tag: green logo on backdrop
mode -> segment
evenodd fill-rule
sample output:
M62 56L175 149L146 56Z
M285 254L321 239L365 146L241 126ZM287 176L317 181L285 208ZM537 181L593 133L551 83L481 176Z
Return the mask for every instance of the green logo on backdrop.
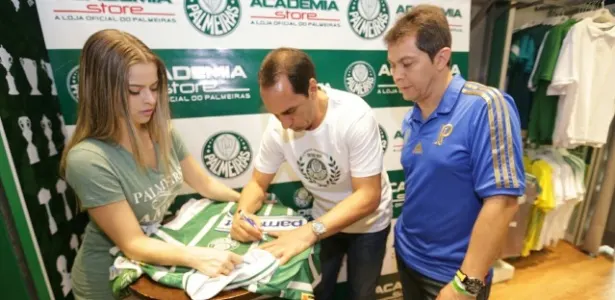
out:
M205 143L203 151L203 161L206 168L209 172L218 177L228 179L237 177L245 172L248 168L252 160L252 151L246 139L242 136L233 132L224 131L213 135Z
M370 94L374 87L376 82L375 73L374 69L367 62L361 61L356 61L348 66L345 71L344 82L346 90L351 92L362 97Z
M349 5L348 16L349 23L351 28L356 34L365 39L374 39L382 35L385 31L388 25L390 17L389 9L386 0L351 0Z
M310 183L315 184L321 187L325 187L336 184L339 180L342 173L333 157L323 152L313 149L308 149L298 159L297 163L301 173Z
M380 124L379 126L379 130L381 142L382 150L384 154L388 148L388 137L385 130L384 129Z
M301 187L296 190L293 196L294 202L296 204L297 208L302 209L309 207L311 203L312 203L314 198L313 196L308 190L303 187Z
M241 8L238 0L186 0L184 4L185 11L191 24L198 30L205 35L217 37L226 35L233 31L238 26L241 15Z
M252 0L250 6L251 7L262 7L266 8L287 9L293 9L316 10L321 10L328 11L333 10L340 11L335 0Z
M79 73L79 65L77 65L70 70L67 76L66 83L67 83L67 87L69 94L73 100L77 102L78 100L78 95Z

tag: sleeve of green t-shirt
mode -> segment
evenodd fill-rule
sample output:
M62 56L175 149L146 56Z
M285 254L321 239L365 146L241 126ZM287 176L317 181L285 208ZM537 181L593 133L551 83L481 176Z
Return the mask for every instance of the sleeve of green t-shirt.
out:
M555 27L546 36L543 42L544 43L540 58L538 60L536 69L532 82L534 86L537 86L539 80L546 80L550 81L553 73L554 64L557 60L559 49L556 49L555 41L557 39L559 28Z
M185 144L178 131L174 128L172 128L171 131L172 142L172 146L177 155L180 162L189 154L189 152Z
M77 195L82 210L92 208L109 204L126 199L126 197L120 183L119 177L115 171L111 166L107 158L100 154L89 150L81 149L74 149L67 155L66 168L66 180Z
M544 42L544 49L541 55L534 79L536 87L539 80L551 81L555 70L564 39L570 28L575 24L575 20L569 20L562 24L558 25L551 29L550 33L546 38Z
M545 43L549 35L550 31L546 31L545 35L541 41L533 68L532 73L531 71L530 78L528 83L528 87L530 90L535 92L538 84L538 81L536 73L541 63L541 60L543 56L543 54Z

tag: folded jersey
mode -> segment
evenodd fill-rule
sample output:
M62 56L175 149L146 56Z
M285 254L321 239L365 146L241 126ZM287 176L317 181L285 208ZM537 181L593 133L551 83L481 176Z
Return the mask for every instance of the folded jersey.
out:
M268 241L259 241L251 243L240 243L230 238L229 231L233 219L228 216L233 214L236 207L236 202L217 202L206 199L197 200L193 199L182 206L173 220L151 233L151 237L171 243L193 246L210 247L230 251L243 256L243 263L236 266L235 270L227 276L210 277L193 269L177 266L157 266L127 259L117 248L112 248L110 252L116 258L110 271L113 291L117 296L126 294L126 288L144 274L160 284L182 289L193 299L210 299L223 290L243 288L255 293L289 299L313 299L313 288L320 280L319 244L311 247L297 255L281 267L276 258L266 251L258 249L259 245ZM269 227L273 230L287 230L305 224L305 219L292 210L280 204L266 204L255 214L263 219L264 227Z

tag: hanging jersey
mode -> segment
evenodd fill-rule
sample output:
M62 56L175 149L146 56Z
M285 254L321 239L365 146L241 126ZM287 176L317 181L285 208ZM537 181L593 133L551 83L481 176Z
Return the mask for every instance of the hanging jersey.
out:
M536 90L533 96L532 106L530 114L528 129L528 137L531 142L541 144L551 144L557 114L558 96L551 96L547 95L547 89L552 79L563 41L569 30L577 21L574 19L570 19L563 23L555 26L547 34L543 42L543 48L537 61L535 71L530 81L529 85L533 86Z
M277 259L268 252L258 249L260 244L270 241L274 238L265 234L265 240L251 243L241 243L231 239L229 233L232 223L232 217L236 208L236 202L216 202L205 199L201 200L192 199L182 206L173 220L154 231L151 237L175 244L193 246L208 247L230 251L243 256L243 261L230 275L211 278L193 269L182 267L163 267L128 260L116 248L112 249L112 254L117 257L111 270L111 277L114 294L121 295L127 287L144 274L153 280L167 286L183 289L192 299L208 299L217 295L220 291L243 288L255 293L289 299L311 299L313 295L313 288L320 281L319 245L307 249L280 267ZM266 204L256 214L261 218L263 231L268 232L294 229L306 223L305 219L292 210L280 204Z
M507 92L514 100L519 113L520 123L523 130L527 129L532 102L532 93L527 85L528 81L533 70L535 61L539 48L544 36L551 27L550 25L537 25L514 33L512 39L511 51L509 58L509 63Z
M572 26L563 42L551 83L547 90L547 94L561 96L558 106L557 116L553 136L553 145L558 147L573 148L582 145L601 147L606 143L610 124L615 114L615 91L611 86L612 79L615 75L615 27L610 23L595 23L592 18L586 18Z

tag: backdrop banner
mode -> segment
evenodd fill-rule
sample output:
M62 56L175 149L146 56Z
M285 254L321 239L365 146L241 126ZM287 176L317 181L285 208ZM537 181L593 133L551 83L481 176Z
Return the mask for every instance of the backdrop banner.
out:
M272 49L283 46L302 48L312 57L317 69L317 80L324 84L360 95L374 108L380 127L382 146L385 151L385 165L393 185L395 218L399 217L404 198L404 184L400 161L400 152L403 140L400 130L403 117L411 103L404 101L393 83L382 37L399 16L421 2L439 5L448 17L453 38L453 72L467 74L471 12L469 0L226 0L37 0L11 0L14 6L9 13L19 14L24 7L37 8L49 60L42 54L18 63L20 55L12 52L12 68L0 54L5 73L28 80L19 84L17 90L22 96L39 92L49 96L48 103L59 102L59 112L49 109L50 114L41 120L42 111L28 122L15 116L8 120L20 147L10 146L12 153L18 152L24 164L50 156L51 140L56 142L54 150L61 151L64 136L54 133L52 140L44 128L51 121L53 130L60 127L60 120L66 124L66 138L74 131L78 100L78 65L80 50L88 37L99 29L114 28L133 33L165 61L169 81L168 88L174 125L180 132L189 150L209 173L233 188L241 189L250 178L254 159L268 117L261 104L257 81L257 71L264 56ZM65 290L64 273L68 278L75 250L71 245L72 230L55 232L47 216L67 219L62 194L64 187L56 184L58 170L49 168L49 178L38 184L18 180L22 186L30 184L25 202L34 239L49 239L51 229L55 234L53 240L35 245L47 267L45 276L50 282L51 294L58 298L72 297ZM303 188L297 175L285 163L270 190L277 200L309 217L313 196ZM392 230L387 245L387 254L377 291L379 299L401 299L401 286L398 280L392 245L393 235ZM344 298L346 277L344 265L339 277L339 297ZM195 192L186 187L175 206L193 196ZM30 132L36 151L32 151L27 134L19 129L30 126L37 129ZM60 276L56 269L60 267L59 255L66 258L66 268ZM7 75L9 94L14 91ZM40 198L45 188L51 195ZM28 159L30 152L37 155ZM63 193L73 197L71 191Z

